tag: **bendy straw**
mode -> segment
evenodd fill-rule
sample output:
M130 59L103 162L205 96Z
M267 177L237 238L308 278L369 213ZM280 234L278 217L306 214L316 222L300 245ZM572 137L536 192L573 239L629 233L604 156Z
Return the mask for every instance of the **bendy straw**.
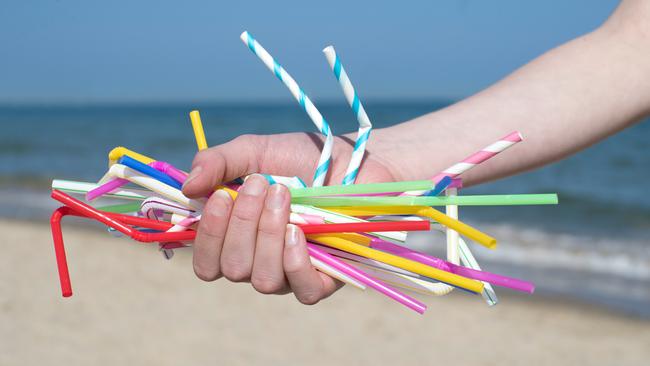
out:
M147 213L157 210L188 216L190 216L196 213L196 211L183 206L171 201L158 197L149 197L143 201L140 207L140 211L148 217L151 216Z
M315 268L324 273L343 282L351 285L361 290L366 290L366 285L326 264L326 263L317 259L310 255L310 261Z
M345 173L342 184L346 185L353 184L357 176L364 156L366 144L369 138L372 127L371 121L367 115L363 106L333 46L328 46L323 51L330 66L343 91L344 94L358 121L359 126L351 158Z
M508 195L474 195L452 196L447 197L441 196L411 196L387 197L292 197L292 203L310 205L319 207L380 206L444 206L448 205L469 206L507 206L530 205L553 205L558 204L558 198L557 194L510 194Z
M421 314L423 314L426 309L426 305L419 301L413 298L387 286L381 282L371 277L354 267L339 261L333 261L327 264L329 264L336 269L343 272L352 277L383 294L395 300L413 310ZM331 256L308 242L307 247L309 254L317 259L325 261Z
M86 200L91 201L110 193L129 183L128 180L117 178L108 179L108 175L101 179L106 182L90 190L86 194ZM147 164L147 165L160 172L164 173L177 183L176 186L183 183L187 176L187 174L168 163L160 161L154 161ZM118 159L118 161L122 160L126 155L124 155ZM133 158L132 160L139 162Z
M51 184L51 188L68 193L77 194L86 194L94 189L100 187L100 185L93 183L54 179ZM105 197L140 201L152 195L150 194L152 193L142 189L120 188L119 190L106 194Z
M395 231L427 231L430 227L430 221L382 221L350 223L330 224L318 224L306 225L301 227L305 234L316 234L330 232L347 232L351 233L360 232L372 232ZM335 227L337 231L330 231Z
M120 164L113 164L109 170L109 174L115 177L126 179L134 183L144 187L165 197L193 209L198 210L202 209L205 204L206 199L190 199L183 195L181 191L163 183L153 178L144 175Z
M199 111L197 110L193 110L189 114L196 141L199 152L201 150L207 149L208 147L203 128Z
M127 154L118 160L118 163L126 166L134 170L151 177L161 182L179 190L183 189L182 188L182 184L175 180L165 173L155 169L148 165L140 162L132 158L131 159Z
M411 214L429 218L447 227L457 231L463 235L490 249L496 248L496 239L458 220L450 217L430 207L420 207L409 209L409 206L399 206L400 211L396 210L391 214ZM357 209L353 207L348 210L343 209L336 212L352 214L358 216L362 216L381 215L388 214L385 207L374 211L372 207L366 207L361 210L354 211Z
M419 252L384 241L373 241L370 247L394 254L398 255L405 258L411 259L430 266L466 277L472 279L478 280L519 291L530 293L534 292L534 285L529 282L514 278L465 267Z
M108 155L109 161L109 165L115 164L122 156L127 155L134 159L135 159L145 164L153 163L155 159L149 157L138 153L128 149L124 147L119 146L111 150Z
M308 235L308 240L312 241L347 252L382 262L415 273L476 293L480 293L483 289L483 283L465 278L418 262L357 244L347 240L320 233L319 235Z
M361 194L380 193L401 192L409 190L422 189L426 190L435 188L435 184L429 180L419 180L417 181L387 182L333 186L311 187L290 189L292 200L298 198L323 196L334 195L342 195Z
M447 176L454 178L481 163L493 157L499 153L507 149L517 143L523 140L522 136L518 131L514 131L494 143L487 146L481 150L467 157L460 162L453 165L430 179L435 182L439 181L442 177ZM407 195L416 196L425 193L421 191L414 191L412 192L406 192L402 195Z
M366 220L330 211L325 210L310 206L298 205L291 204L291 211L297 213L321 216L326 222L335 223L362 222L366 222ZM393 241L402 242L406 241L406 233L397 231L398 232L391 232L371 233L371 234Z
M138 212L140 209L140 203L136 202L134 203L130 203L110 205L99 207L98 208L99 210L108 212L117 213L129 213Z
M241 34L240 38L259 59L266 65L269 70L273 72L280 81L282 81L302 107L319 130L325 137L324 145L316 169L313 180L313 186L323 186L331 162L331 158L333 143L333 135L328 123L294 79L249 33L245 31Z
M160 161L155 161L149 164L153 168L162 172L168 175L173 179L182 184L185 180L187 178L188 174L176 168L172 165L166 162Z
M289 188L306 188L307 186L305 182L300 178L296 176L292 177L276 176L278 175L260 174L267 179L267 181L270 185L277 184L282 184Z

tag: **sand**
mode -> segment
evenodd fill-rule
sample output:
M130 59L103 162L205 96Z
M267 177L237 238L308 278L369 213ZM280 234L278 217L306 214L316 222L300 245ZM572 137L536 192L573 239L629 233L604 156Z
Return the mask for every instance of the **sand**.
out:
M4 233L0 263L0 365L90 365L147 364L165 365L196 364L243 365L260 364L274 365L441 364L448 363L494 365L533 364L643 365L650 359L650 322L621 315L576 302L533 296L502 295L499 306L488 308L476 297L457 292L447 297L426 299L429 309L425 316L418 315L372 292L346 288L320 304L310 307L301 305L291 296L262 296L246 284L233 284L223 280L212 283L201 282L193 276L190 251L178 252L172 261L165 261L155 248L111 237L100 229L93 230L67 225L64 230L75 295L68 299L61 299L48 223L0 221L0 229Z

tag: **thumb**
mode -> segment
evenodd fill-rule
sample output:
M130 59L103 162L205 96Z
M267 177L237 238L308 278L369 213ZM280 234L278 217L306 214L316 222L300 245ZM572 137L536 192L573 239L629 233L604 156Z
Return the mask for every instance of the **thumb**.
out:
M183 194L191 198L197 198L206 196L213 192L215 186L230 181L239 177L258 172L259 160L261 155L260 148L264 143L264 136L245 135L236 138L230 142L203 150L197 153L193 161L191 171L183 186Z

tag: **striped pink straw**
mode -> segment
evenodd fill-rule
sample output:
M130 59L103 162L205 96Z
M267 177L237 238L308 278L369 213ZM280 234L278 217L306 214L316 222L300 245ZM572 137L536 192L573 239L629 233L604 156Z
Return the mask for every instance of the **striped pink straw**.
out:
M446 176L453 178L457 178L461 174L471 169L477 165L493 157L499 153L509 148L524 139L519 131L514 131L490 145L464 159L460 162L455 164L439 173L430 179L436 183L441 179ZM402 194L403 195L415 196L423 194L425 191L409 191Z

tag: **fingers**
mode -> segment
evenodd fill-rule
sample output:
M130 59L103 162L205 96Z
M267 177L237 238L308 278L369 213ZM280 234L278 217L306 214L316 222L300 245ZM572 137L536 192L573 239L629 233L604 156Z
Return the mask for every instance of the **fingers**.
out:
M213 192L215 186L252 173L258 171L258 164L260 152L260 147L264 145L262 136L244 135L222 145L217 146L201 151L196 155L192 164L192 169L183 186L183 193L190 198L196 198L206 196Z
M212 281L220 277L220 256L233 204L231 197L224 190L220 190L211 196L204 208L201 219L199 222L197 234L193 246L193 265L196 276L203 280L208 281Z
M254 288L261 293L269 294L278 293L287 287L283 267L283 252L286 228L289 218L290 195L287 188L279 183L269 187L262 213L259 221L251 281Z
M240 282L250 279L257 238L258 226L268 187L267 179L257 174L249 177L243 185L234 203L220 258L221 270L222 274L231 281Z
M285 245L283 257L283 264L286 277L296 297L301 303L309 305L315 304L322 299L327 297L337 290L338 286L335 280L328 276L317 271L311 264L307 250L305 237L302 231L295 225L290 224L286 226Z

